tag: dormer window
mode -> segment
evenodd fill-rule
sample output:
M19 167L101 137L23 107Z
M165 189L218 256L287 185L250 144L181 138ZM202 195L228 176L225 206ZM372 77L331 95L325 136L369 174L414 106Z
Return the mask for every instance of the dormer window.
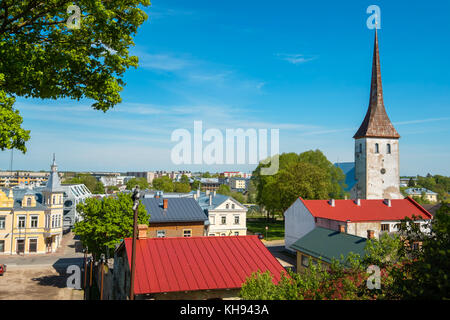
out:
M26 204L28 208L29 207L31 206L31 202L32 202L31 198L27 198Z
M375 153L379 153L379 144L377 143L375 143Z

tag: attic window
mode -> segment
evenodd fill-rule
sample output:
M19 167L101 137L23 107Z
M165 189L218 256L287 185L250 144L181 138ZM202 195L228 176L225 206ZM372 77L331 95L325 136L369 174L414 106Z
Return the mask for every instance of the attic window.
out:
M26 205L29 207L31 206L31 198L30 197L28 198L27 199Z

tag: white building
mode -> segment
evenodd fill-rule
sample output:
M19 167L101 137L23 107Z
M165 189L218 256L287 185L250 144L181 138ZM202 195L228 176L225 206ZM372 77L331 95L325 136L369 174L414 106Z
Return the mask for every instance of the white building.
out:
M194 194L194 197L198 202L200 206L208 216L210 225L208 231L208 236L227 236L246 235L247 231L246 222L246 218L247 208L232 197L207 191L206 193L202 193L198 192Z

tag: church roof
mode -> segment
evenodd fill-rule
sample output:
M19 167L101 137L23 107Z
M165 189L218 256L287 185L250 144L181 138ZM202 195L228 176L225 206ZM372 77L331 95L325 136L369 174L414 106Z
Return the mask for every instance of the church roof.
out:
M377 32L375 30L375 39L373 59L370 98L369 106L365 117L360 127L353 138L357 139L361 138L370 137L393 138L400 138L400 136L392 124L386 112L383 99L382 80L381 81L380 61Z

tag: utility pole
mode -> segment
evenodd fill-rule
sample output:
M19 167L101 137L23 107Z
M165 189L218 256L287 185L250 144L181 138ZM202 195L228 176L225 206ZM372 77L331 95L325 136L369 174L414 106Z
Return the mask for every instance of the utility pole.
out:
M134 300L134 289L135 273L136 245L137 231L137 227L138 209L140 196L139 187L137 184L133 192L132 198L134 203L133 207L134 213L133 235L132 242L132 247L131 268L130 291L129 295L130 299L130 300Z

